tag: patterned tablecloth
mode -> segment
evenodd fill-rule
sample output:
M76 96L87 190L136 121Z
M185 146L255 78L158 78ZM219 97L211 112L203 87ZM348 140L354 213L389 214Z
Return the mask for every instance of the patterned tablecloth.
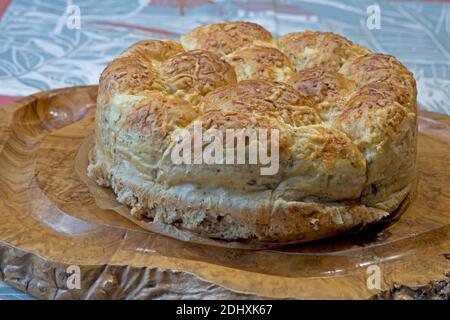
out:
M225 20L245 20L259 23L276 35L308 29L330 31L341 33L351 40L377 51L395 55L414 72L417 81L419 104L424 108L438 112L450 114L450 2L433 0L412 1L394 0L387 1L363 0L334 1L324 0L267 0L255 1L181 0L104 0L100 1L82 0L0 0L0 106L23 96L39 91L61 87L97 83L99 75L105 64L130 44L142 39L157 38L175 38L198 25ZM26 299L31 298L7 286L0 281L0 299ZM376 19L378 10L380 14L379 26Z

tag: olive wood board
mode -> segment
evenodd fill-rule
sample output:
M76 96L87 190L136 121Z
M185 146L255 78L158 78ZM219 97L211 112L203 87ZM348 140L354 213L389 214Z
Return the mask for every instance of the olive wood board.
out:
M41 92L22 99L0 109L0 278L14 287L42 299L289 299L365 299L378 296L395 284L410 287L424 286L431 281L445 279L450 267L450 117L426 111L419 111L418 184L417 193L401 217L396 221L360 232L305 244L270 250L247 250L239 248L219 247L179 240L147 231L113 211L99 207L89 189L75 170L76 156L84 140L93 133L97 86L80 86ZM72 270L80 269L79 286L74 285ZM373 277L379 271L380 278L379 287Z

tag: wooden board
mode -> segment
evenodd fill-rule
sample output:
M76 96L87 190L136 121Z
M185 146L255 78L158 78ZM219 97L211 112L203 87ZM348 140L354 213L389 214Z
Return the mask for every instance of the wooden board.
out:
M82 142L93 130L96 90L95 86L60 89L36 94L0 109L0 277L11 285L40 298L51 299L81 298L88 299L111 298L145 299L156 298L284 298L321 299L369 298L395 283L411 286L423 285L432 280L445 279L450 267L450 121L449 117L428 112L421 112L419 144L419 177L418 194L400 220L383 228L378 228L356 235L342 236L314 243L278 250L254 251L215 247L185 242L147 232L111 210L105 210L98 208L87 187L75 172L75 156ZM80 267L81 289L69 289L67 280L73 280L67 269L71 264ZM381 275L381 289L373 288L367 285L368 276L372 275L374 264Z

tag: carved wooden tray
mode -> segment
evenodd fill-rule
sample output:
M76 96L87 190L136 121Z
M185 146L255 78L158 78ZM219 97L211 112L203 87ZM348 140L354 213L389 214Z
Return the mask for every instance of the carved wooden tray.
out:
M394 283L412 286L424 285L431 280L445 279L450 267L449 255L450 251L450 117L421 111L419 145L419 178L418 195L398 221L382 228L378 227L357 235L342 236L327 240L280 250L253 251L209 246L180 241L146 231L114 212L97 207L91 194L74 170L76 153L85 137L92 133L97 87L92 86L67 88L40 93L27 97L0 110L0 277L11 285L40 298L50 299L149 298L291 298L317 299L368 298L390 287ZM381 289L373 288L373 271L372 264L380 271ZM80 288L70 273L80 267Z

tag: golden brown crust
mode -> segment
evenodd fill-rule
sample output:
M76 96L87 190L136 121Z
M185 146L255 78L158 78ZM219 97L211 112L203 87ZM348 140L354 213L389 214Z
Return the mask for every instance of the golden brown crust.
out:
M244 80L235 85L226 86L214 91L205 97L202 106L206 113L211 108L238 113L241 117L246 118L256 115L265 118L281 119L285 123L294 126L300 126L320 123L321 121L316 112L310 107L314 103L312 99L293 89L292 87L280 82L275 82L264 80ZM238 128L234 125L233 128Z
M335 201L358 198L366 180L366 163L360 151L344 133L319 125L312 125L298 128L294 131L293 136L289 164L285 170L283 179L275 191L276 197L291 201L301 201L309 197L322 201Z
M198 115L198 109L188 102L180 98L167 95L158 92L149 94L143 99L136 103L126 115L125 122L125 126L137 133L144 136L150 136L155 144L159 143L163 140L174 130L178 128L184 128L194 120Z
M131 214L150 223L167 223L207 236L233 240L242 239L276 242L307 241L325 237L380 220L395 211L412 192L415 184L415 163L417 136L416 85L411 72L392 56L375 54L334 33L309 31L288 34L276 40L262 27L252 23L232 22L203 26L192 31L177 41L146 40L135 44L107 66L100 79L96 125L96 146L88 171L100 184L113 187L119 201L131 207ZM276 128L279 132L279 170L273 175L260 175L261 164L175 164L170 155L183 143L194 143L180 140L174 133L185 132L193 133L196 120L201 121L201 130L215 129L222 135L229 129L266 129L269 136Z
M380 82L385 83L384 87L386 92L391 91L395 92L396 98L408 104L410 108L416 108L415 102L417 93L415 80L412 73L393 56L376 53L358 57L348 60L342 67L339 72L346 77L355 81L359 87Z
M250 45L258 41L266 42L270 42L273 36L264 28L254 23L246 22L225 22L223 23L212 24L199 27L181 37L181 42L185 48L190 50L199 49L207 50L221 54L228 54L239 48Z
M228 84L236 83L236 76L233 68L226 62L220 59L221 58L212 52L201 50L195 50L176 55L164 62L162 69L162 73L170 92L175 93L180 90L185 93L196 93L204 95L213 90Z
M159 90L164 90L164 84L161 79L158 71L144 59L130 56L122 56L112 61L101 74L99 91L101 92L99 106L106 105L113 96L117 94L127 93L128 94L136 94L144 91Z
M335 127L347 134L353 142L365 155L367 162L367 184L388 179L397 174L415 170L416 138L416 115L385 94L377 92L367 92L363 91L355 94L347 103L342 113L336 120Z
M353 94L358 95L377 96L383 99L388 99L397 102L406 108L411 111L416 111L416 100L415 89L411 87L407 86L403 86L398 82L395 81L396 77L394 76L387 81L382 81L372 82L361 87Z
M262 79L278 81L286 81L286 78L293 72L294 68L288 58L280 51L277 48L260 46L251 46L238 49L227 57L227 61L234 67L239 81L250 79Z
M350 79L355 79L356 82L361 85L376 81L383 81L387 79L391 76L397 74L409 80L409 85L413 85L415 82L411 72L398 61L395 57L379 53L372 53L365 55L356 57L352 59L348 60L346 64L342 66L340 72Z
M126 54L141 56L149 61L154 60L162 62L168 59L177 54L184 52L185 50L181 44L175 41L165 40L141 40L133 45L125 51L124 55L128 55Z
M246 80L241 81L237 84L223 87L216 90L205 97L204 104L205 108L212 105L219 106L226 109L228 107L228 103L233 102L246 106L253 111L268 112L284 109L294 105L311 106L314 104L314 100L309 97L305 93L299 92L290 86L284 83L264 80Z
M315 107L322 119L326 121L334 119L341 111L346 101L355 89L355 83L351 80L347 79L340 74L336 72L318 68L310 68L295 73L287 82L300 92L302 92L313 98L316 103Z
M353 81L347 79L338 73L318 68L312 68L310 69L306 69L295 73L287 82L300 92L303 92L314 98L316 102L321 102L325 101L339 104L354 91L355 85Z
M99 97L101 98L99 102L100 106L106 105L113 96L117 94L137 94L141 92L157 90L158 91L165 91L165 84L161 77L158 67L154 62L160 62L184 51L183 47L177 42L168 40L164 41L160 40L144 40L138 42L130 47L119 57L113 60L104 70L101 75L100 80Z
M330 32L317 32L308 31L300 32L290 33L278 39L278 46L282 52L286 54L294 64L297 71L317 67L329 70L336 71L340 68L347 59L365 54L369 52L368 50L359 46L353 44L352 42L341 36Z

